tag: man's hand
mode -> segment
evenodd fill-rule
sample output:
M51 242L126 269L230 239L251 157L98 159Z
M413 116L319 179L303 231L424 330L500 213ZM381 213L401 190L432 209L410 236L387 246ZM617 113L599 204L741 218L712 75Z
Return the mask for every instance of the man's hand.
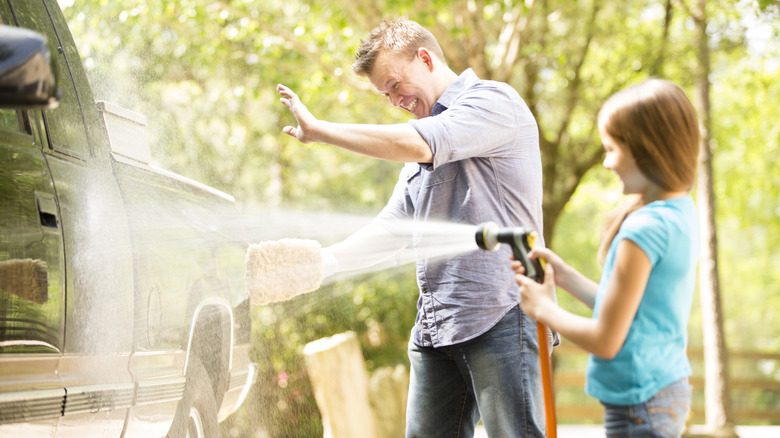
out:
M318 120L312 114L304 104L300 100L296 93L289 88L281 84L277 84L277 90L281 96L280 100L291 112L298 122L298 127L290 126L284 126L283 132L298 139L301 143L310 143L316 141L312 136L313 126Z
M293 91L284 85L278 84L277 90L281 96L280 100L291 112L298 122L298 127L285 126L282 131L304 143L320 142L333 145L368 156L389 161L431 163L433 158L431 148L414 127L407 123L388 124L384 125L336 123L316 119Z

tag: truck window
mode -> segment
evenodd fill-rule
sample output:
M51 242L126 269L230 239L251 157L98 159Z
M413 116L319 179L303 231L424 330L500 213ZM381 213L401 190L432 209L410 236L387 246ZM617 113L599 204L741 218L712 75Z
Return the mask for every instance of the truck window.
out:
M15 110L4 109L0 109L0 128L8 130L19 130L20 126L18 115Z
M41 7L42 0L26 0L12 2L13 11L20 26L30 28L42 33L47 37L51 48L56 73L62 92L62 98L58 108L44 112L44 119L50 140L50 145L56 150L83 159L87 159L90 153L81 106L80 97L76 90L67 60L72 59L78 63L79 58L73 40L61 41L55 31L45 7ZM92 102L84 102L85 105Z
M6 130L14 132L21 132L30 135L33 133L31 123L30 115L28 111L24 111L9 109L0 109L0 130Z

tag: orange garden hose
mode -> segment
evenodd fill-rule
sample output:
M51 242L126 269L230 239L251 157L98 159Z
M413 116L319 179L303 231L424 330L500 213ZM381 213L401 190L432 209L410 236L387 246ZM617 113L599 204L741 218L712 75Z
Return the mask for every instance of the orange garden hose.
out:
M543 387L545 409L546 427L546 434L547 438L557 438L557 426L554 397L551 361L551 357L549 349L550 342L547 328L541 323L537 321L537 325L539 348L539 353L542 383Z
M550 347L553 343L553 339L554 335L548 331L545 325L537 321L537 326L539 346L539 352L541 375L544 395L546 426L546 434L547 438L557 438L557 422L556 417L553 384ZM536 235L534 233L529 236L529 245L533 247L536 243ZM538 261L542 271L546 271L546 260L539 258Z

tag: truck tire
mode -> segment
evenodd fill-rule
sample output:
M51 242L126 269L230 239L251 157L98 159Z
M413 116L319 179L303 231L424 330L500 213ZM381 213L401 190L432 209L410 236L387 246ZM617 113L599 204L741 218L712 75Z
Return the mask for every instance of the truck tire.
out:
M188 368L186 385L183 396L178 405L174 420L167 436L169 438L218 438L220 433L217 417L217 406L210 378L204 366L198 357L192 357Z

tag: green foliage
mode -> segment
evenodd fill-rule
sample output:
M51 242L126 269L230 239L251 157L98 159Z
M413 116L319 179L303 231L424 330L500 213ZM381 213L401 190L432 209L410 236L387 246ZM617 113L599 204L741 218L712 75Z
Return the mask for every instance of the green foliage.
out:
M414 321L417 290L413 269L407 266L402 270L390 270L349 279L330 284L313 293L297 297L289 301L253 307L252 355L260 366L258 380L246 405L221 426L227 435L232 430L240 431L253 430L257 436L285 437L322 436L322 430L318 411L303 363L303 349L308 342L348 331L358 332L369 372L379 367L400 364L408 365L406 353L409 331Z
M780 99L780 67L775 57L774 61L758 59L729 69L715 86L719 99L713 100L713 119L718 121L714 131L715 149L715 173L720 176L713 185L718 200L717 209L720 254L719 263L722 284L724 308L734 316L725 320L728 343L743 348L757 348L772 351L780 351L780 341L777 321L780 316L780 297L778 293L780 257L780 201L780 128L776 116ZM774 329L755 331L759 327Z
M608 174L606 170L600 168L592 171L586 175L566 209L560 217L557 232L549 246L555 250L565 260L589 278L596 280L601 276L601 268L596 256L599 245L601 223L606 213L617 206L619 200L619 196L616 177ZM560 305L569 310L584 316L590 316L593 312L583 304L565 292L559 291L558 296Z

